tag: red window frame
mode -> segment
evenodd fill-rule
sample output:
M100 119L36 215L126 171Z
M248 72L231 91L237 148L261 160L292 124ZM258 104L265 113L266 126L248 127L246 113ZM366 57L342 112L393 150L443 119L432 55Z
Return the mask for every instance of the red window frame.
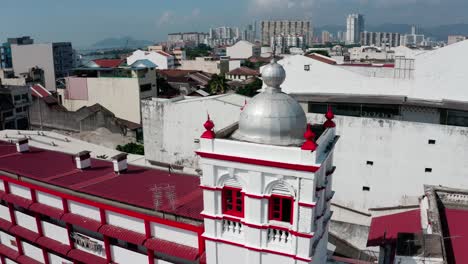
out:
M231 215L233 216L240 217L244 217L244 194L240 188L224 187L222 191L222 204L223 214Z
M292 225L293 219L294 199L293 198L289 196L277 195L271 195L269 199L269 220L279 221L284 222L288 222Z

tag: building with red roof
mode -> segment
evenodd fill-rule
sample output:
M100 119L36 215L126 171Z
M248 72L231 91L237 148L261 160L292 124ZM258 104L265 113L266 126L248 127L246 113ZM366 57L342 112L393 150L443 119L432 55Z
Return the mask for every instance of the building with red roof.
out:
M425 186L425 193L420 200L420 208L395 214L376 217L372 219L367 246L380 246L380 259L387 263L393 262L402 264L411 263L468 263L468 255L466 248L468 241L468 229L466 225L468 221L468 190L464 190L437 186Z

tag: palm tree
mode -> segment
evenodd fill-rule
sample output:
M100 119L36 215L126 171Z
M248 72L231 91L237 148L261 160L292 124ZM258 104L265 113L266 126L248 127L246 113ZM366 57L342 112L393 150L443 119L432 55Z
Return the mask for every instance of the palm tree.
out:
M228 84L227 86L227 81L224 75L220 75L214 74L211 79L208 83L208 87L212 95L213 94L222 94L226 92L227 90Z

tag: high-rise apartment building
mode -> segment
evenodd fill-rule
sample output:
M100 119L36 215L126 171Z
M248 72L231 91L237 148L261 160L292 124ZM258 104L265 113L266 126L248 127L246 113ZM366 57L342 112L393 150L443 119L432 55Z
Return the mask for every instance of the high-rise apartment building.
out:
M360 38L361 34L364 30L364 16L360 14L349 14L347 18L347 25L346 40L346 44L359 44L360 42Z
M172 33L168 34L168 43L171 47L174 46L182 46L195 47L201 44L205 43L207 37L207 33L197 32L187 32L183 33L179 32L180 33Z
M323 44L330 43L331 39L330 38L330 32L326 31L322 31L322 35L321 39Z
M232 45L239 41L242 37L241 31L236 27L228 27L224 26L222 27L214 28L210 28L208 35L207 42L208 45L214 47L226 45Z
M361 33L361 40L360 42L362 46L368 46L389 47L396 47L400 45L400 39L401 37L399 33L379 32L371 32L365 31Z
M11 44L11 50L14 73L19 74L28 72L33 68L37 67L42 69L44 71L45 87L51 91L56 91L57 85L64 82L59 79L66 77L73 67L74 59L72 44L69 42L62 42L58 43L30 44Z
M0 68L12 68L13 66L11 50L11 46L12 44L19 45L26 45L33 44L34 41L28 36L22 36L24 37L12 38L8 38L7 41L0 46Z
M311 41L312 32L311 21L293 21L285 20L283 21L262 21L260 25L262 45L270 45L271 39L276 36L281 35L292 35L296 36L298 35L302 36L305 42L305 45L310 45Z

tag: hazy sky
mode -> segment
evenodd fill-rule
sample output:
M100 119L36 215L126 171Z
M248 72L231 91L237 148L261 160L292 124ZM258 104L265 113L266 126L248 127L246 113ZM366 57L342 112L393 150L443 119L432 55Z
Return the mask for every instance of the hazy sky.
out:
M338 24L345 24L346 13L359 12L365 15L367 24L396 23L418 24L425 26L468 22L468 0L233 0L229 1L225 0L0 0L0 41L4 41L8 36L30 35L39 42L62 41L72 41L75 46L85 46L108 37L130 36L134 38L155 41L165 40L167 32L190 31L206 31L211 26L243 26L251 21L269 18L310 19L315 25Z

